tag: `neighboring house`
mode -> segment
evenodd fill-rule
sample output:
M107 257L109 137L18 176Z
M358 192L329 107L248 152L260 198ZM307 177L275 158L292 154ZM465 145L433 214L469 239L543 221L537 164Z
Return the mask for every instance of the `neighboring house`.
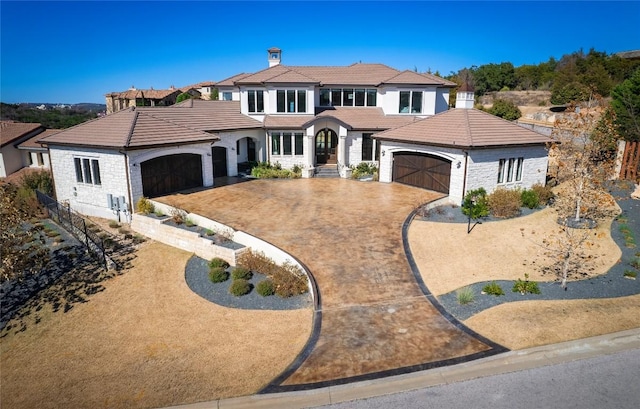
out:
M159 106L169 106L175 104L177 97L182 91L172 86L166 90L156 90L152 88L147 90L136 89L133 85L129 90L121 92L113 92L105 95L106 101L107 115L127 108L148 106L152 107Z
M6 177L26 166L33 166L30 160L34 157L30 154L34 151L37 153L35 159L38 166L47 167L49 162L44 159L44 153L41 161L42 165L39 165L40 159L37 155L38 150L34 148L34 150L20 150L19 145L37 135L42 133L45 129L40 123L23 123L8 121L0 121L0 177Z
M50 161L49 160L49 154L47 148L41 145L38 141L42 138L61 132L59 129L47 129L33 137L19 144L17 147L23 154L23 163L25 167L34 168L49 168Z
M49 148L58 199L66 201L82 212L110 218L115 196L129 208L142 196L150 197L201 186L213 186L215 177L236 176L245 162L266 161L280 164L285 168L302 167L304 177L313 177L318 171L348 178L349 168L363 162L379 164L381 182L396 181L448 193L452 202L460 203L465 190L481 185L489 190L496 184L527 187L536 182L544 183L546 171L546 154L543 137L503 120L468 108L473 107L473 92L462 88L456 103L468 109L448 111L449 91L455 84L433 75L397 70L382 64L356 64L340 67L281 65L281 49L268 49L269 68L252 74L239 74L217 83L220 101L190 99L169 107L134 107L69 129L43 139ZM411 172L427 174L424 180L413 179ZM503 175L499 182L498 167Z
M210 100L215 87L215 82L211 81L202 82L195 84L186 86L180 88L180 91L189 93L193 98L198 98L206 100Z

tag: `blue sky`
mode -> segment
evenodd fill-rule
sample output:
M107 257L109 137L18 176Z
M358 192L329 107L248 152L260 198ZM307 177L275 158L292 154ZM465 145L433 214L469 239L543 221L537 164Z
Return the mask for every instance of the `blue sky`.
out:
M0 102L104 102L104 93L124 90L129 87L165 89L172 85L179 87L207 80L217 81L241 72L254 72L267 67L267 48L275 46L283 50L283 63L290 65L347 65L358 61L383 63L398 69L438 70L443 75L470 66L509 61L516 65L535 64L582 49L586 52L591 48L609 53L640 48L640 2L565 2L537 1L485 2L367 1L227 2L127 1L15 2L1 0L0 5L1 54Z

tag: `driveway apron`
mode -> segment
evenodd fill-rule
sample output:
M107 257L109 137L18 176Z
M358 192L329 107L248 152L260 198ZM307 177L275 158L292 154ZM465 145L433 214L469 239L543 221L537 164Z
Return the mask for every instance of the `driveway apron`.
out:
M190 193L166 196L157 200L204 216L261 238L283 249L304 263L316 279L321 303L316 314L316 330L308 345L288 371L265 390L280 391L313 388L401 373L458 362L498 352L499 347L473 333L451 318L443 315L427 298L415 278L403 248L402 227L408 215L419 205L442 197L439 193L393 183L389 184L338 179L304 179L300 180L258 180Z

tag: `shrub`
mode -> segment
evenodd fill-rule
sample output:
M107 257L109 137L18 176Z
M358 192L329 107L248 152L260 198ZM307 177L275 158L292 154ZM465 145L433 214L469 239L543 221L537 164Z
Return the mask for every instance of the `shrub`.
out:
M229 263L223 259L219 258L215 258L211 259L208 264L210 268L212 268L221 267L225 269L229 267Z
M516 120L522 116L522 114L518 107L513 103L507 100L501 99L496 99L491 108L487 112L491 114L510 121Z
M504 292L500 285L498 284L494 281L490 283L483 287L483 292L490 295L499 296L504 295Z
M179 225L180 224L184 223L186 219L186 212L180 209L176 208L175 208L171 210L171 218L174 223Z
M461 209L462 213L467 216L476 219L488 216L489 212L489 208L486 195L486 191L483 187L478 189L472 190L465 195Z
M252 168L251 173L253 177L260 178L297 178L301 177L301 168L298 172L282 169L280 162L273 165L267 162L260 162L256 167Z
M238 280L234 280L229 288L229 291L232 295L237 296L242 296L248 294L251 290L251 285L247 280L243 279L236 279Z
M125 235L129 233L129 230L125 227L121 227L118 229L118 233L123 234Z
M157 217L161 217L165 215L164 214L162 210L160 209L156 209L154 212L154 213Z
M539 290L537 282L528 280L529 275L525 273L525 280L518 279L514 284L513 289L512 287L512 292L519 292L524 295L528 293L535 294L540 294L540 290Z
M252 278L253 274L251 271L245 268L241 267L236 267L232 270L231 275L234 280L241 279L243 279L248 280Z
M185 225L188 227L191 227L196 226L196 223L191 220L192 219L187 218L185 221Z
M220 283L226 281L229 277L229 273L222 267L212 267L214 268L210 268L209 275L209 279L214 283Z
M468 304L474 301L475 297L473 291L469 286L458 289L456 292L456 296L459 304L463 305Z
M256 287L256 290L260 295L264 297L273 295L275 292L275 286L272 280L270 279L266 279L259 282Z
M635 271L630 270L626 270L623 274L624 277L636 278L637 276L637 272Z
M378 169L375 163L362 162L355 166L350 166L352 173L351 178L356 179L367 176L374 176L378 174Z
M637 258L630 262L630 264L631 266L637 269L640 269L640 258Z
M274 282L276 294L284 298L306 293L308 289L306 276L294 265L287 263L280 266L262 253L250 250L241 254L238 259L238 265L252 271L258 272L268 276Z
M117 221L113 220L110 220L108 226L111 228L119 228L120 226L120 225Z
M521 200L519 190L514 190L502 188L498 188L493 193L489 195L487 199L491 213L496 217L503 218L509 218L517 216L520 212Z
M21 179L21 186L25 187L32 191L39 190L43 193L50 196L53 194L53 180L50 172L46 170L42 170L34 172L30 172L23 175Z
M215 232L213 230L209 229L205 229L205 235L207 236L211 236L215 235Z
M145 197L141 197L138 201L136 205L136 211L143 214L147 215L151 213L154 213L155 209L154 204L146 198Z
M540 201L536 191L527 189L526 189L521 192L521 202L523 206L530 209L534 209L539 207Z
M550 187L542 184L537 183L531 186L531 190L536 192L540 204L544 205L548 205L554 197L554 194Z

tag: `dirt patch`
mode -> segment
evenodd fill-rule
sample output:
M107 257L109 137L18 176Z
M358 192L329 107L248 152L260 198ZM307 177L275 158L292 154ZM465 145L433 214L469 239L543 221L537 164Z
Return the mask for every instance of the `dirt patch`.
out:
M463 322L471 329L510 349L520 349L584 338L640 327L640 294L623 298L556 301L526 301L499 305L474 316Z
M497 222L489 222L475 226L471 233L467 235L467 224L455 223L439 223L415 220L409 230L409 239L412 252L420 269L422 277L430 291L435 295L441 295L476 282L494 280L516 280L528 272L530 280L543 281L553 281L555 277L541 273L541 267L551 265L552 261L546 254L541 242L550 232L558 230L556 212L549 207L531 215ZM600 224L593 232L591 240L594 244L586 249L587 255L593 255L588 276L602 275L620 259L621 251L610 236L611 220Z
M251 311L226 308L210 303L190 291L184 280L184 267L191 254L154 242L146 242L140 246L131 268L122 275L105 282L105 290L65 313L55 313L46 306L38 312L38 322L32 321L23 332L4 332L1 347L1 399L3 406L17 408L101 407L120 408L141 408L173 405L255 393L285 369L302 349L311 332L312 309L288 311Z

